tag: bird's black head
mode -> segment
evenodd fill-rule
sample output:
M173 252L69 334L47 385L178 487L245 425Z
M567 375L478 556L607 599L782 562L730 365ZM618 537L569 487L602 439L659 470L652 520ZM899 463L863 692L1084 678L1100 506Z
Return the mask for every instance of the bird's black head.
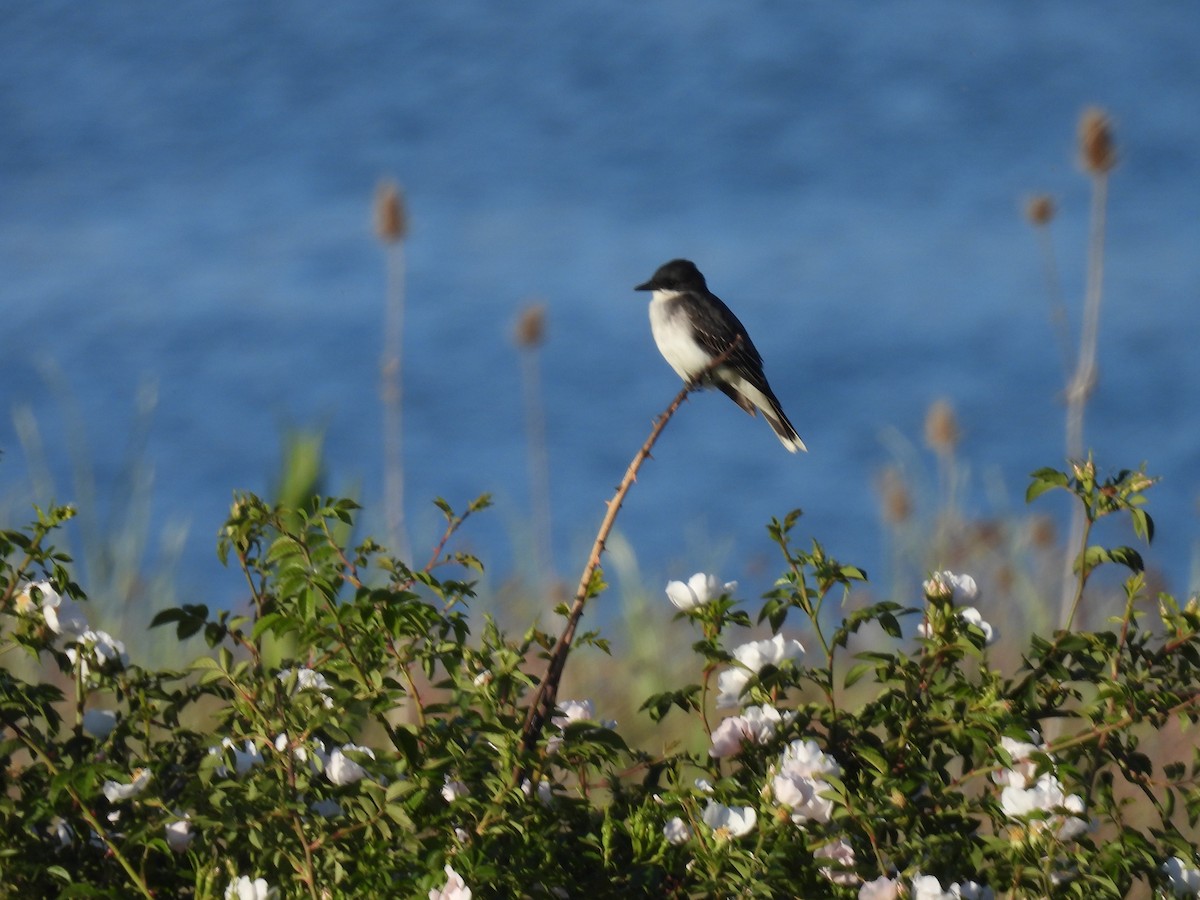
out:
M663 265L656 271L651 279L635 288L640 291L657 290L671 290L675 291L692 290L706 290L706 283L704 277L692 261L684 259L675 259Z

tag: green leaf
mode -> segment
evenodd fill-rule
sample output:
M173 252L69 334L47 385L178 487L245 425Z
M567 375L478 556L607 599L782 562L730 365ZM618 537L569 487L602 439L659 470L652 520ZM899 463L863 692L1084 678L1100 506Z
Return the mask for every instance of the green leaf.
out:
M844 681L844 687L849 688L855 684L867 673L874 670L874 664L866 663L859 663L851 667L845 676Z
M1051 468L1044 468L1033 472L1030 476L1033 480L1027 489L1025 499L1028 504L1046 492L1055 488L1066 487L1069 480L1066 474Z

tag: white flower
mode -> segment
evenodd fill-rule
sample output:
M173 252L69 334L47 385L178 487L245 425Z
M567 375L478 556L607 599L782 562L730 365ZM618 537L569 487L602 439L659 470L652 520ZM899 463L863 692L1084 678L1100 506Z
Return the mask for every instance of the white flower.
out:
M715 758L724 758L735 755L741 751L743 743L747 741L756 744L765 744L771 740L782 721L782 716L773 706L749 706L741 715L725 718L712 733L709 755Z
M470 795L470 791L467 785L461 781L453 780L447 775L441 792L443 797L447 803L452 803L460 797L465 797Z
M991 888L972 881L952 884L947 895L954 900L994 900L994 893Z
M1084 803L1078 795L1066 796L1059 779L1047 772L1041 776L1033 787L1025 788L1009 785L1002 790L1000 799L1002 810L1012 819L1026 819L1038 813L1052 813L1030 822L1031 831L1037 832L1047 828L1052 829L1059 840L1068 841L1082 834L1088 827L1084 814Z
M896 900L899 896L899 887L897 882L885 876L881 876L873 881L864 883L860 888L859 895L859 900Z
M756 824L756 811L751 807L728 807L710 800L702 815L702 819L713 831L717 837L725 840L741 837L752 831Z
M551 718L551 723L561 729L565 729L569 724L579 721L592 721L595 715L594 705L591 700L566 700L557 702L557 707L563 714Z
M840 885L850 885L858 882L860 878L854 872L845 870L855 865L855 856L852 846L842 838L837 841L820 847L814 853L814 857L821 858L826 858L838 864L838 868L828 867L821 867L820 872L832 883Z
M940 881L934 876L918 875L912 879L912 900L950 900L950 895L942 891Z
M812 739L802 740L798 739L791 742L783 753L780 765L783 770L804 776L817 777L824 775L840 776L840 767L832 756L821 751L820 746Z
M104 631L87 629L75 639L75 644L67 649L66 653L71 662L80 666L82 677L87 678L93 666L97 671L113 671L125 668L130 662L124 644Z
M942 571L933 574L930 579L922 583L925 596L931 600L951 600L954 604L959 605L965 600L969 601L976 599L978 592L975 580L969 575L957 575L948 571Z
M748 642L734 649L732 655L739 665L723 671L718 677L718 696L716 700L717 708L733 708L739 705L742 692L752 677L768 665L778 666L785 661L798 662L804 655L804 647L796 640L785 640L780 634L770 639Z
M84 731L101 741L108 737L114 728L117 720L116 713L110 710L92 709L84 713L82 720L82 726Z
M1006 736L1001 738L1001 746L1013 761L1013 768L993 773L993 781L1003 786L1012 786L1020 788L1027 788L1035 781L1037 764L1031 757L1033 753L1045 753L1046 749L1038 732L1032 731L1028 734L1033 742L1022 742Z
M222 755L225 749L233 749L235 769L235 774L241 776L257 765L263 762L263 757L258 747L248 738L244 743L244 749L239 750L231 738L227 737L222 740L220 747L209 748L209 755ZM228 767L219 764L214 771L218 777L227 777L229 773Z
M548 807L552 804L553 798L553 785L549 780L544 779L538 782L536 793L539 800L544 806ZM521 788L524 794L528 797L533 795L534 789L530 779L525 779L522 783Z
M450 864L446 864L443 869L447 877L446 884L440 889L431 889L428 894L429 900L471 900L472 892L466 885L463 879L453 868Z
M958 610L958 616L964 621L978 628L983 632L984 638L984 645L989 646L993 644L998 635L996 629L990 624L984 620L978 610L974 607L963 607Z
M290 668L282 669L276 676L282 682L286 682L294 672L296 677L295 692L306 691L314 691L322 694L322 702L326 708L332 708L334 704L332 698L324 695L332 689L330 685L322 674L308 667L301 667L294 670Z
M151 779L151 772L147 769L137 769L133 774L132 781L128 784L123 784L110 780L105 782L102 789L105 796L111 804L137 796L143 791Z
M713 785L708 780L701 778L696 778L693 784L698 792L709 794L713 793L714 789Z
M775 776L771 782L772 791L779 804L790 809L793 822L800 824L810 821L826 824L832 816L833 804L831 800L820 795L830 786L825 782L786 771Z
M165 825L166 840L171 850L177 853L185 853L194 837L188 815L184 815L182 818Z
M686 583L679 581L669 581L666 587L666 592L669 599L677 608L683 611L693 610L710 602L725 593L730 593L736 590L737 582L724 583L723 590L718 577L700 572L693 575Z
M341 786L356 783L368 774L358 762L347 756L347 752L361 753L374 759L373 751L368 748L351 744L347 744L340 748L335 748L330 754L325 766L325 774L329 781L335 785Z
M557 703L557 707L563 714L551 717L551 722L561 730L565 730L568 726L576 722L595 721L595 709L592 700L565 700ZM552 754L557 753L563 742L562 737L555 736L547 741L547 752ZM611 729L617 727L615 720L598 721L602 728Z
M989 623L983 620L981 615L975 607L962 607L955 610L955 615L964 622L980 629L984 636L984 646L991 646L998 636L997 630ZM930 637L933 630L927 620L917 624L917 635L924 638Z
M225 900L274 900L279 897L279 890L269 886L265 879L259 878L252 880L247 876L241 876L232 881L226 889L224 896Z
M1161 866L1161 870L1166 876L1173 893L1177 897L1200 896L1200 869L1189 867L1186 861L1179 857L1173 857Z
M833 801L821 795L832 787L823 777L840 775L840 767L833 757L823 752L815 740L797 740L791 742L783 753L776 773L771 782L772 791L778 803L790 809L792 820L798 824L810 821L825 823L830 820L833 810Z
M681 817L673 817L664 827L663 832L668 842L674 845L679 845L687 842L692 836L691 830Z
M88 629L88 622L81 608L71 599L62 597L47 580L21 584L14 600L15 611L21 615L27 615L39 607L44 620L52 632L69 640L76 639Z

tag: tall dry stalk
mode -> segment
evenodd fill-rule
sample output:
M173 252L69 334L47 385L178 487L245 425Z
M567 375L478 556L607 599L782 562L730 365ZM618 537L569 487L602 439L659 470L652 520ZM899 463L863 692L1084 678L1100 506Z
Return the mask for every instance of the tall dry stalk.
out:
M410 560L410 547L404 513L404 477L402 431L402 361L405 300L405 253L404 242L408 228L406 209L399 189L393 182L384 182L377 187L374 209L376 234L384 246L386 259L386 288L384 346L381 364L381 397L383 416L384 506L389 545L401 559Z
M544 304L536 303L527 306L519 315L514 336L520 356L529 456L529 472L530 482L534 569L541 589L548 590L554 577L552 539L549 464L539 362L539 349L545 340L546 309Z
M1107 197L1109 174L1115 166L1117 159L1110 118L1102 109L1088 108L1081 117L1078 132L1080 162L1092 185L1085 296L1079 348L1075 369L1067 384L1066 449L1068 458L1081 462L1084 452L1084 419L1086 406L1096 386L1099 320L1103 288L1103 271ZM1073 511L1067 545L1059 621L1064 627L1070 620L1076 594L1074 554L1083 539L1085 514L1081 505L1076 505Z

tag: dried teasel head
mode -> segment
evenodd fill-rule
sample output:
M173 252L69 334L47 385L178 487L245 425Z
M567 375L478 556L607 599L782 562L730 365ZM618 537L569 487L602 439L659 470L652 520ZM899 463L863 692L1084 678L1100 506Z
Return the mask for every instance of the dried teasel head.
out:
M524 348L534 348L540 346L545 338L545 326L546 308L544 303L534 303L525 307L521 312L518 318L515 330L515 339L518 346Z
M1057 211L1055 201L1048 194L1038 194L1027 198L1025 205L1025 214L1030 223L1036 226L1045 226L1053 219Z
M378 186L375 196L374 213L375 231L380 240L385 243L394 243L404 239L408 229L407 216L402 193L396 184L386 180Z
M898 525L909 520L913 512L912 496L905 478L897 467L891 466L884 471L879 483L882 505L883 518L888 524Z
M959 442L961 435L955 413L949 401L944 399L939 399L930 406L925 421L925 437L927 445L939 454L947 454L953 451Z
M1078 129L1078 138L1080 158L1084 171L1091 175L1100 175L1108 173L1116 166L1117 156L1110 118L1106 112L1096 107L1090 107L1082 113Z

